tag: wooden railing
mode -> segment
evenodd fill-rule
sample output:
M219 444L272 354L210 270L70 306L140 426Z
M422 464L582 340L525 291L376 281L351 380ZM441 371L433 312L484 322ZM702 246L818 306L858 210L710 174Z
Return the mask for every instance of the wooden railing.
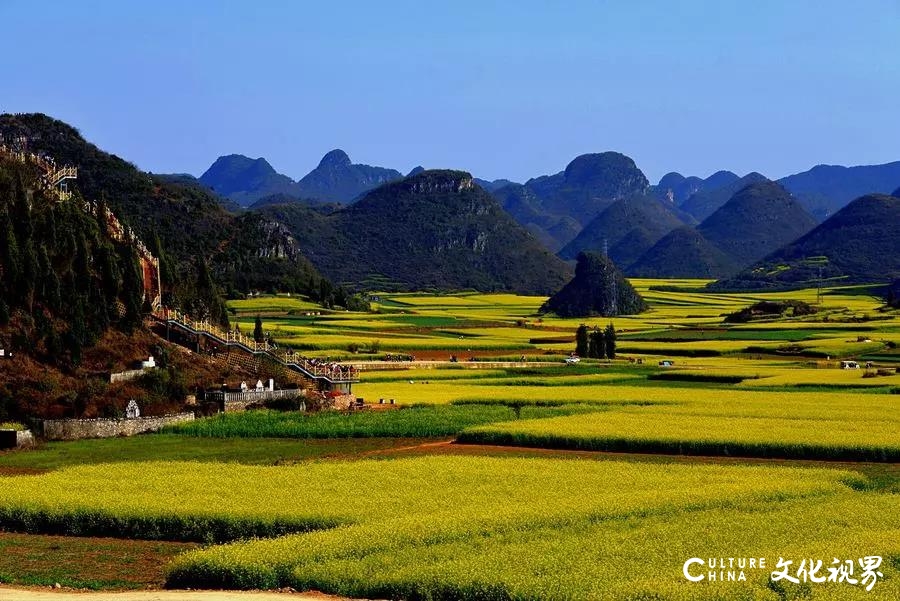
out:
M45 156L29 152L19 148L10 147L5 144L0 144L0 154L24 163L29 162L38 166L43 173L42 182L47 190L56 194L60 201L71 200L72 194L66 190L58 187L64 180L77 178L77 168L73 166L65 166L59 167L52 159Z
M217 342L229 346L237 346L252 354L264 354L285 366L301 373L310 379L326 381L331 384L359 382L358 370L349 365L325 363L304 357L292 351L278 352L278 347L266 341L259 342L237 331L226 331L205 320L196 320L179 311L171 309L161 309L153 313L154 319L178 327L196 335L204 335Z
M73 179L77 178L77 167L65 166L52 171L48 171L45 176L48 185L54 187L60 184L64 179Z
M231 402L252 402L290 398L295 398L303 395L303 391L299 389L282 389L278 390L250 390L230 392L231 391L206 391L206 400L230 403Z

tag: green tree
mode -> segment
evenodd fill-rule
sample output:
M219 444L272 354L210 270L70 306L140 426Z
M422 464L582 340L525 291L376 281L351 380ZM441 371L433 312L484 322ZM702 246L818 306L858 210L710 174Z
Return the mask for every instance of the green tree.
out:
M38 257L32 242L29 238L22 247L21 262L22 269L21 273L20 290L26 309L31 313L33 305L39 271Z
M166 296L176 283L177 278L176 272L171 259L165 251L160 240L158 233L154 229L149 237L148 248L153 256L157 258L159 262L159 274L162 286L165 290L162 295Z
M329 280L322 278L319 283L319 301L325 308L331 308L334 304L334 288L332 284Z
M616 331L611 321L604 331L605 354L608 359L616 359Z
M72 364L77 366L81 363L84 343L87 336L83 301L79 295L74 298L73 315L69 329L65 336L65 345L69 352Z
M265 335L263 330L263 326L261 318L259 314L257 314L255 321L253 337L257 343L262 343L265 339Z
M575 352L578 356L587 357L589 352L589 336L588 327L583 323L576 329L576 345Z
M0 218L0 265L2 265L2 281L3 285L0 289L0 294L4 294L7 300L14 302L13 295L21 280L21 265L18 245L11 221L5 211Z
M109 316L115 317L117 313L116 305L123 282L123 274L120 269L113 250L109 244L104 244L95 248L94 255L98 268L101 280L101 286L104 293L105 301L105 305Z
M595 327L589 336L589 357L594 358L601 359L605 357L605 346L603 333L596 327Z
M120 254L121 286L121 301L126 309L119 325L122 330L129 333L141 324L141 309L143 297L143 276L137 254L132 247L122 247Z
M207 319L227 329L229 325L226 307L219 293L219 289L214 282L208 265L205 259L201 258L196 263L197 274L195 286L189 295L187 311L193 316L200 319Z
M40 289L40 296L42 301L51 311L55 313L59 311L61 304L61 295L59 279L51 263L48 255L46 245L40 244L38 254L38 262L41 275Z

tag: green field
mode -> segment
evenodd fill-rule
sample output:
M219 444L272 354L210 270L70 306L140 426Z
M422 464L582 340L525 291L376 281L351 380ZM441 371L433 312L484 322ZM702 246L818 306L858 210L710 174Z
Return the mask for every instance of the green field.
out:
M571 348L575 329L582 320L537 315L543 297L465 293L442 295L415 293L375 294L374 314L323 311L296 297L277 296L228 301L234 320L244 331L251 331L257 313L263 316L265 327L279 344L305 350L313 355L345 358L352 355L348 350L352 345L365 351L375 346L379 352L398 352L446 359L449 354L507 354L517 352L533 358L567 354ZM887 314L880 311L884 302L864 287L825 288L817 315L731 325L723 324L723 316L759 301L792 299L816 303L816 290L800 290L787 293L764 292L740 294L709 293L696 291L706 282L686 280L633 280L636 287L650 303L650 310L640 315L616 318L622 352L636 356L695 356L698 351L708 356L740 356L748 353L776 355L787 353L814 360L883 353L890 341L900 341L900 322L895 311ZM609 320L583 320L602 328ZM859 336L871 337L871 342L857 342Z
M816 290L745 295L698 292L701 282L637 280L652 309L639 316L615 319L619 357L565 365L579 321L536 314L544 298L496 294L378 294L371 314L330 312L296 297L274 296L229 302L235 324L250 332L257 314L278 342L313 355L359 361L364 370L352 393L377 407L362 411L309 414L262 411L218 415L171 428L164 433L131 438L46 444L34 451L0 454L0 528L18 532L15 544L44 550L48 536L79 549L109 549L108 537L130 537L128 544L147 544L166 569L149 581L134 574L117 581L102 561L62 575L54 566L0 563L0 581L46 584L56 578L94 588L161 586L316 590L353 597L404 599L760 600L900 599L900 375L895 373L900 317L860 287L825 289L820 311L812 316L727 325L723 316L760 300L816 300ZM881 555L883 575L870 592L853 585L772 582L776 560L857 559ZM745 582L687 582L681 566L690 557L766 557L768 570L748 570ZM839 370L840 358L884 357L871 369ZM395 353L415 355L417 362L377 361ZM602 328L611 320L586 320Z

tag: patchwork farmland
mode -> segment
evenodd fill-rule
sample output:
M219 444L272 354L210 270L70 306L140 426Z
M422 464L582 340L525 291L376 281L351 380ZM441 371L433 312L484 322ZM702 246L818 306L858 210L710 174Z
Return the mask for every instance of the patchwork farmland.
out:
M377 294L373 313L335 312L296 296L268 296L229 302L232 322L251 332L258 317L276 343L324 360L356 363L362 375L352 394L364 400L363 410L309 413L261 410L216 415L133 438L47 443L33 450L0 454L0 542L38 550L50 536L70 544L117 549L161 564L150 580L133 574L114 580L100 559L66 569L44 563L0 558L0 580L16 584L52 584L101 589L157 587L314 590L345 597L429 599L896 599L900 594L900 412L900 314L862 286L823 289L817 314L730 324L725 317L759 301L801 300L816 304L818 292L724 294L699 291L705 281L635 281L651 310L638 316L614 318L617 358L567 364L581 320L538 315L544 297L484 294ZM777 560L854 560L872 555L883 558L873 590L844 582L808 583L769 579ZM687 582L681 571L687 558L768 557L767 570L745 570L746 582ZM841 369L841 361L857 361L860 369ZM585 322L604 329L610 319Z

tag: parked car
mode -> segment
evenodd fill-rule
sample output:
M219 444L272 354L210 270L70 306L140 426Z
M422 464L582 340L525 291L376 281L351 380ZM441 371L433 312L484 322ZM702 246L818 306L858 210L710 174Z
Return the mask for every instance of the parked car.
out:
M662 360L658 362L658 366L663 367L671 367L674 365L674 361L670 360Z
M576 364L580 362L580 357L576 355L571 355L565 359L565 363L571 365Z

